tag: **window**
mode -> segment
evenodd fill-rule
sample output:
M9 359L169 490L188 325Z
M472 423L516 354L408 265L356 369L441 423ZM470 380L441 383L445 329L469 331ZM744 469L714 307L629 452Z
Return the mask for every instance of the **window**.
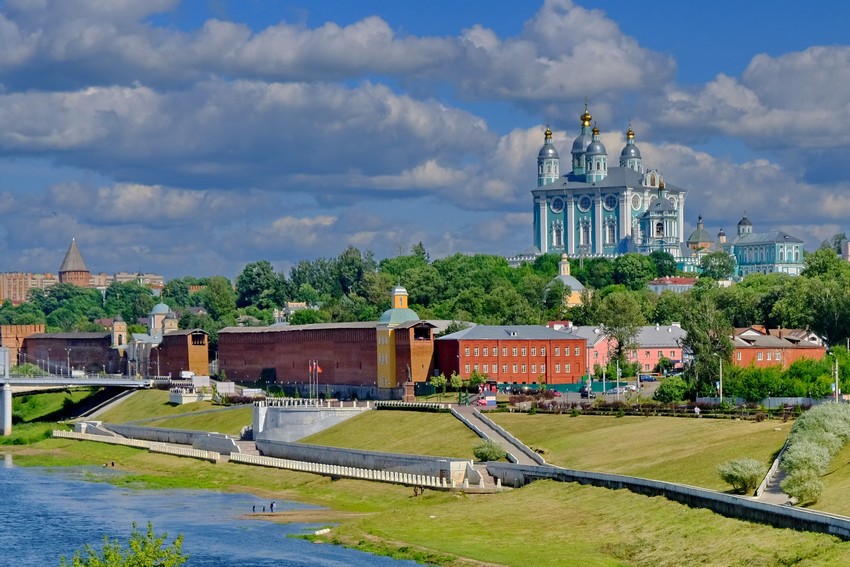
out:
M470 365L467 363L464 368L464 372L468 374L470 371Z
M552 244L554 248L559 248L563 247L563 225L560 221L556 221L552 226Z
M556 356L560 356L560 347L556 346L555 348L554 346L554 355Z
M576 346L578 347L575 347L574 352L575 356L580 356L580 347Z
M651 370L650 369L650 365L649 364L645 364L644 366L644 370L647 371Z
M599 355L598 351L594 351L594 359L597 359L598 361Z
M473 366L473 370L476 372L480 371L479 370L479 366L478 364L474 364Z
M615 244L616 236L616 226L612 223L608 223L606 226L606 244L611 245Z
M526 347L521 347L521 354L522 356L526 356L527 351Z
M772 360L772 352L767 352L767 360L770 361Z
M674 359L676 355L675 356L675 351L671 350L670 353L669 357L672 359Z
M536 356L537 352L537 351L536 347L531 347L531 356Z
M516 374L518 371L517 364L513 364L512 367L512 372Z
M658 356L659 358L663 357L663 351L659 350L660 351L656 351L658 352Z
M541 347L540 351L540 355L542 356L546 356L546 347Z
M536 374L537 372L537 366L536 364L532 364L531 366L531 370L532 374Z
M470 355L470 351L469 347L465 347L464 350L464 354L465 356L469 356Z
M526 364L522 364L521 367L521 371L523 374L527 373L527 369Z
M474 347L474 356L479 356L479 349L478 347Z
M742 357L741 356L741 352L739 351L735 354L737 355L736 358L739 361L741 361Z
M775 354L775 360L779 361L781 357L781 351L776 351Z
M650 351L645 351L645 358L649 358L650 356Z
M757 355L757 360L761 361L762 359L763 361L763 354L762 352L758 352Z
M568 373L571 371L571 366L568 362L566 365L565 363L565 372Z
M502 356L507 356L507 347L502 347Z
M547 373L546 372L546 366L545 364L541 364L540 368L540 372L543 374Z
M483 347L483 356L485 356L485 357L489 355L489 350L487 346Z
M505 375L508 371L508 367L507 364L503 364L502 367L502 371Z
M517 347L515 346L513 347L512 348L512 356L517 356Z
M561 371L561 365L558 363L556 363L555 366L555 373L560 373Z
M663 237L664 235L663 224L662 222L658 222L655 226L655 236L658 237Z

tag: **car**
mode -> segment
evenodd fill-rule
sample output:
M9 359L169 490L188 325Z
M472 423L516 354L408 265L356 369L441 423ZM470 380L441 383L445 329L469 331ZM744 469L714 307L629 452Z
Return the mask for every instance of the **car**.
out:
M658 380L655 376L642 374L639 377L640 382L654 382Z
M596 398L596 394L595 393L591 391L586 389L582 389L581 391L580 389L580 397L584 399L591 399Z
M627 384L623 387L627 390L632 392L636 392L638 388L637 387L635 384Z
M623 387L616 387L609 389L606 393L606 394L611 395L621 394L625 394L627 388Z

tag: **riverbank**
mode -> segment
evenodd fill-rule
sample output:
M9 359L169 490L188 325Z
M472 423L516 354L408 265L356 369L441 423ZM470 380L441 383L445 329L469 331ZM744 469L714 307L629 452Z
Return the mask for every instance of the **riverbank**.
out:
M375 553L453 567L472 565L680 565L684 562L711 565L746 564L750 566L781 564L791 559L810 564L850 564L850 544L829 536L777 529L726 518L705 510L692 509L663 499L573 484L542 481L517 490L495 495L470 495L430 491L417 498L409 487L344 479L335 480L314 475L228 463L216 464L114 446L66 440L48 440L31 446L2 448L3 452L12 452L17 464L58 465L97 464L114 460L118 469L126 472L110 482L133 488L197 488L250 493L266 499L294 500L328 508L316 524L333 525L328 533L310 538ZM280 521L292 521L297 514L281 515Z

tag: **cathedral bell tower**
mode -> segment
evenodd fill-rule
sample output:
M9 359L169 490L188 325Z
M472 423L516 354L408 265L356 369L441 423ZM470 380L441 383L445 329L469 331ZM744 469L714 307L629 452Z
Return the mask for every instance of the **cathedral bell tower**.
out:
M550 183L554 183L559 177L559 156L557 151L552 143L552 130L547 126L544 136L544 144L539 151L537 163L538 167L538 186L542 186Z

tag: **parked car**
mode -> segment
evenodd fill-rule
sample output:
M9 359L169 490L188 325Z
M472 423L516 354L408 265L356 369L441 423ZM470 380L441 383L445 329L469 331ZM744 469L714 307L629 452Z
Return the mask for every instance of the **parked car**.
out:
M639 377L640 382L654 382L658 380L655 376L642 374Z
M626 388L621 386L622 387L616 387L609 389L606 393L606 394L611 395L621 394L625 394L626 390Z
M596 398L596 394L592 391L590 387L585 385L579 389L580 394L580 398L585 399L591 399Z
M636 384L626 384L624 387L625 389L629 391L636 392L637 390L638 389Z

